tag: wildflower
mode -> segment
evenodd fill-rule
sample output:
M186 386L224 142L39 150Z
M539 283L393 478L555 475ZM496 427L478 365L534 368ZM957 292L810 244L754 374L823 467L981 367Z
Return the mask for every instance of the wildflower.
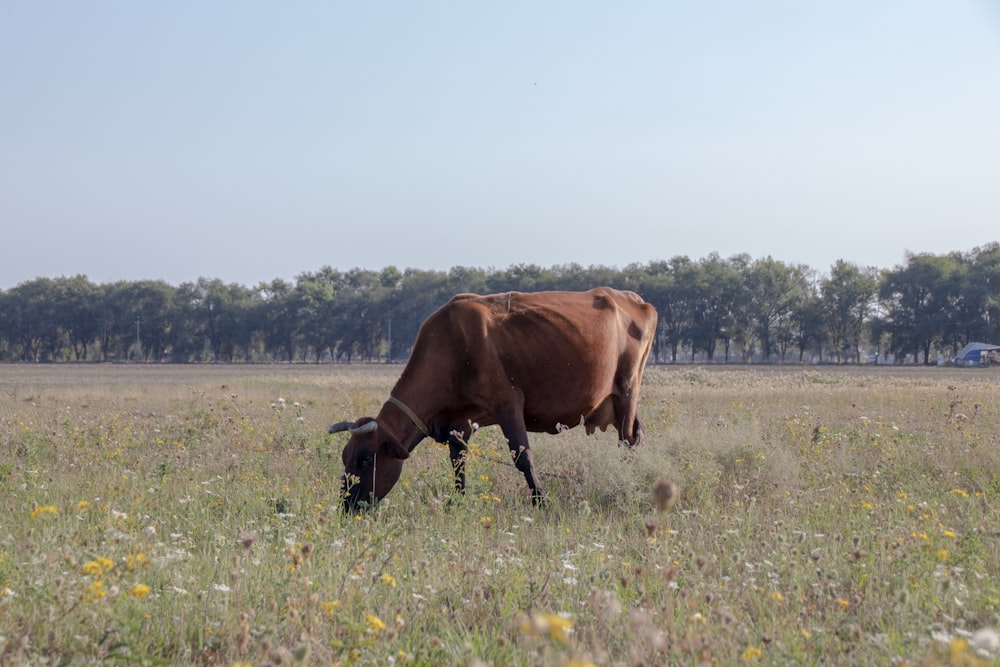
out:
M129 592L129 596L140 599L146 597L151 592L151 588L148 585L140 583L132 587Z
M148 565L149 561L148 557L141 553L131 554L126 557L125 567L130 571L144 565Z
M107 592L104 588L103 583L99 578L89 584L81 597L82 602L89 602L98 600L106 596Z
M99 576L103 573L112 570L114 567L114 562L105 557L100 557L95 560L85 563L82 569L83 574L91 576Z
M332 617L336 609L340 607L341 602L338 598L337 600L327 601L320 603L320 607L327 615Z
M44 506L37 507L31 512L30 517L31 519L35 519L42 514L50 513L51 514L58 514L58 508L54 505L48 505Z
M763 653L760 649L753 645L749 645L745 651L741 655L741 659L745 662L750 662L755 661L762 657Z
M572 619L556 614L535 614L528 618L524 618L520 625L521 632L527 636L548 635L551 639L562 643L566 642L573 629Z
M385 584L390 587L395 587L397 582L395 578L391 574L387 573L383 573L380 577L380 580Z
M936 556L939 561L943 563L949 562L950 558L949 553L947 549L941 549L937 551Z
M950 539L954 539L957 535L952 531L947 529L943 531L943 536Z
M377 616L373 614L366 614L364 619L369 628L370 632L377 634L385 629L386 627L385 623Z
M783 600L783 596L779 591L775 591L771 593L771 596L775 601L780 602Z
M959 488L955 488L948 492L952 495L957 495L965 498L969 497L969 493L964 490Z
M846 609L848 608L850 603L846 599L842 598L837 598L836 601L842 608L842 609Z
M965 664L963 657L968 648L968 643L963 637L954 637L949 643L950 664L954 665Z

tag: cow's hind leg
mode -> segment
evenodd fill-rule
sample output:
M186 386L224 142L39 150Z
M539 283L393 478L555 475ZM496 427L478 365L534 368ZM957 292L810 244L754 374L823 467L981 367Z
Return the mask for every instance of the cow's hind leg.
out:
M630 391L625 390L622 395L617 396L613 399L615 416L615 426L619 434L619 442L624 442L631 448L639 446L644 438L644 427L637 413L637 402L632 396Z
M638 447L643 443L645 435L645 430L642 422L637 415L634 420L633 431L633 441L631 444L632 447Z

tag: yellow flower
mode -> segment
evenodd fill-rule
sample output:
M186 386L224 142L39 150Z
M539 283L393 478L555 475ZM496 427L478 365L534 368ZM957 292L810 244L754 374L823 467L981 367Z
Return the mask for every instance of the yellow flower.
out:
M366 614L364 618L371 632L377 634L386 628L385 624L378 616L371 614Z
M748 662L755 661L763 656L762 650L753 645L749 645L746 650L742 653L741 658L744 662Z
M49 513L52 514L58 514L58 508L54 505L47 505L45 506L36 507L31 513L29 518L34 519L43 514Z
M104 588L103 583L99 578L88 585L81 598L83 602L89 602L101 599L106 596L107 592Z
M147 585L142 583L134 585L130 591L129 590L129 595L136 598L143 598L147 596L151 592L151 588Z
M127 555L125 565L127 570L132 570L141 565L148 565L149 561L148 557L141 553Z
M771 593L771 597L776 601L780 602L783 600L783 596L780 592L776 591L775 591Z
M342 601L338 600L327 601L320 603L321 609L329 616L333 616L336 609L340 607Z
M396 580L392 575L387 573L383 573L380 577L381 581L390 587L396 587Z
M979 663L967 662L962 659L968 648L968 643L963 637L955 637L950 641L949 646L950 662L952 665L969 664L977 664Z
M949 562L950 558L949 553L947 549L939 549L936 555L938 560L945 563Z
M523 620L520 626L522 633L530 636L547 635L552 639L559 642L566 642L573 629L572 620L564 616L545 613L547 614L536 614Z
M112 570L114 567L114 563L110 559L103 557L99 557L94 561L90 561L84 564L82 571L83 574L93 576L99 576L103 573Z
M943 533L944 537L951 539L955 539L956 535L953 531L949 530L944 530Z
M836 601L843 609L847 609L850 603L845 599L843 598L837 598Z
M956 488L949 491L949 494L961 496L965 498L969 497L969 493L962 489Z

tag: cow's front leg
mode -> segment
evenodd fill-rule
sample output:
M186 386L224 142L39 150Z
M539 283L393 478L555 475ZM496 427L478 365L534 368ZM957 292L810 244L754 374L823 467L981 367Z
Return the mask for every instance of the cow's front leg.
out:
M538 477L533 464L533 460L530 448L526 444L516 448L511 446L511 454L515 467L524 474L532 496L532 501L536 506L544 504L546 497L544 492L541 487Z
M450 458L454 473L454 478L455 490L460 493L464 493L466 482L465 467L468 450L467 444L453 439L449 441Z
M545 497L533 464L532 454L528 442L527 431L523 416L523 400L514 408L499 410L495 414L497 421L507 440L514 466L524 475L532 495L532 500L535 505L540 505L544 503Z

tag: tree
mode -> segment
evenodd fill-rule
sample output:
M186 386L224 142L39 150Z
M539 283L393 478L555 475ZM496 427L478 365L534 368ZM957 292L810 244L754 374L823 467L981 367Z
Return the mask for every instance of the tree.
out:
M860 363L860 346L866 321L872 307L873 298L878 284L876 271L871 268L863 268L843 260L838 260L833 266L829 277L821 281L820 287L825 314L825 320L837 363L842 363L844 351L848 351Z
M800 266L789 266L769 256L751 263L747 276L747 280L750 296L750 310L754 317L755 332L761 346L762 360L769 361L777 350L783 362L785 353L793 338L792 330L794 321L792 314L803 301L807 290L806 269Z
M76 361L86 360L90 349L100 336L101 326L98 308L98 288L82 274L71 278L59 278L52 282L52 297L54 310L57 315L59 329L63 332L65 342L69 344ZM53 358L59 354L53 350Z
M727 360L730 336L729 331L732 321L733 298L737 293L740 276L731 266L714 253L695 264L680 265L676 274L676 280L682 299L688 304L689 320L684 335L694 355L699 351L704 351L708 360L713 361L717 343L721 339L725 341Z
M923 354L923 363L928 364L931 349L935 342L945 338L954 303L947 293L953 289L948 283L956 268L954 258L924 254L909 254L906 258L906 264L884 273L879 293L888 310L884 329L889 335L893 349L897 354L911 352L916 361Z

